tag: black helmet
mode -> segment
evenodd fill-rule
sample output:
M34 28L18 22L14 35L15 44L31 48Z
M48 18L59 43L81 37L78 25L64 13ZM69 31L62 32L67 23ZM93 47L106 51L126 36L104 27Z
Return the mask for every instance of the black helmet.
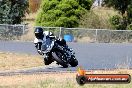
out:
M40 27L36 27L34 32L37 39L42 39L43 37L43 29Z

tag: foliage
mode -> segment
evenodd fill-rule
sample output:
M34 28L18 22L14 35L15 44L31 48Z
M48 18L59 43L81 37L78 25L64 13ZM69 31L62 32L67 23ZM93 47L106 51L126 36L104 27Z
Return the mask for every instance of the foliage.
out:
M128 19L128 23L131 24L132 24L132 0L131 0L131 4L129 5L128 6L127 13Z
M132 22L131 24L127 26L128 31L129 30L132 30Z
M83 15L79 23L80 25L79 24L80 27L91 28L99 28L98 24L99 25L100 25L100 21L99 16L94 13L95 12L89 11L84 15Z
M10 13L10 9L9 5L10 7L10 2L7 1L9 0L4 0L0 2L0 7L1 5L0 10L0 21L1 25L3 23L9 23L7 22L11 20L8 18L8 14Z
M110 23L114 26L112 27L118 30L122 29L123 31L124 28L122 24L121 26L121 23L122 17L118 15L114 15L116 16L112 16L110 19Z
M112 11L108 10L107 11L105 10L101 10L97 9L97 10L86 11L88 12L82 16L80 22L79 23L79 27L84 28L100 29L111 29L111 26L109 20L108 21L109 15L113 15ZM107 13L108 12L110 13Z
M122 17L118 19L119 21L119 23L118 24L114 24L112 23L116 22L117 19L115 18L118 16L115 16L111 18L113 20L110 20L115 22L111 22L113 26L117 29L124 30L129 28L126 27L130 27L129 26L132 22L132 0L104 0L104 5L109 6L107 7L112 7L120 12L118 13L121 13Z
M104 0L104 3L106 6L115 8L115 9L120 11L122 14L123 15L127 9L129 4L130 4L130 1L132 0Z
M78 25L81 14L84 14L86 10L89 10L92 4L92 0L84 0L86 1L78 0L43 0L41 6L41 7L38 13L36 21L36 25L39 26L37 25L42 26L51 26L66 27L77 27Z
M4 0L0 1L0 7L1 5L0 10L0 23L4 24L2 23L7 24L20 24L22 21L22 17L24 17L25 13L26 8L27 10L28 5L28 1L26 0Z

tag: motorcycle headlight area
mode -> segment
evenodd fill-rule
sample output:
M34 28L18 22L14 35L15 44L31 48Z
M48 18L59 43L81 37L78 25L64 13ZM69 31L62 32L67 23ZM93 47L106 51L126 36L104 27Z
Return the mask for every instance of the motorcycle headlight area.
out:
M42 46L41 50L42 48L42 51L47 52L51 50L52 48L52 41L49 39L47 39L47 40L43 42Z
M46 51L48 47L47 46L46 44L42 44L42 51Z

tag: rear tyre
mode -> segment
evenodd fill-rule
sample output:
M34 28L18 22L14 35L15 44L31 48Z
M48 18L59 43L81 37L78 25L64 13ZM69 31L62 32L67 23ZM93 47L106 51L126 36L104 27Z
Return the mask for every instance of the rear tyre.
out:
M60 52L53 52L52 55L55 60L56 62L57 60L57 64L58 63L65 68L69 67L68 66L68 64L61 59L60 59L62 55L62 53ZM59 54L61 55L58 55Z

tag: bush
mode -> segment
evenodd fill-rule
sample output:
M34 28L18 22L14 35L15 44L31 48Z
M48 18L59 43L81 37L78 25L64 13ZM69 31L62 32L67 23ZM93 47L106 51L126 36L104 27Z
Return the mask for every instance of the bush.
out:
M128 31L129 30L132 30L132 22L131 24L127 26Z
M85 15L83 15L79 23L79 27L87 28L98 29L110 29L111 27L110 23L108 19L109 15L109 13L103 13L107 10L98 10L100 9L96 10L87 11Z
M110 18L110 22L112 25L114 29L121 30L126 30L127 24L127 17L123 17L123 18L118 15L116 15Z
M115 10L119 11L119 12L122 17L123 18L119 18L116 16L112 17L111 19L112 21L111 22L114 28L118 30L126 30L129 25L131 24L132 20L132 0L105 0L103 1L104 5L105 5L109 7L113 7ZM116 24L113 23L117 21L118 20L120 21Z
M89 10L92 4L92 0L87 0L83 1L77 0L43 0L41 6L41 7L37 16L36 23L37 26L52 26L57 27L55 26L60 27L78 27L79 20L81 15L82 14L87 10Z
M89 11L84 15L83 15L79 23L79 27L92 28L99 28L100 22L99 16L94 13L95 12Z
M1 1L0 2L0 23L3 24L20 24L22 21L22 17L26 16L25 15L25 13L28 7L28 1L26 0L3 0Z

